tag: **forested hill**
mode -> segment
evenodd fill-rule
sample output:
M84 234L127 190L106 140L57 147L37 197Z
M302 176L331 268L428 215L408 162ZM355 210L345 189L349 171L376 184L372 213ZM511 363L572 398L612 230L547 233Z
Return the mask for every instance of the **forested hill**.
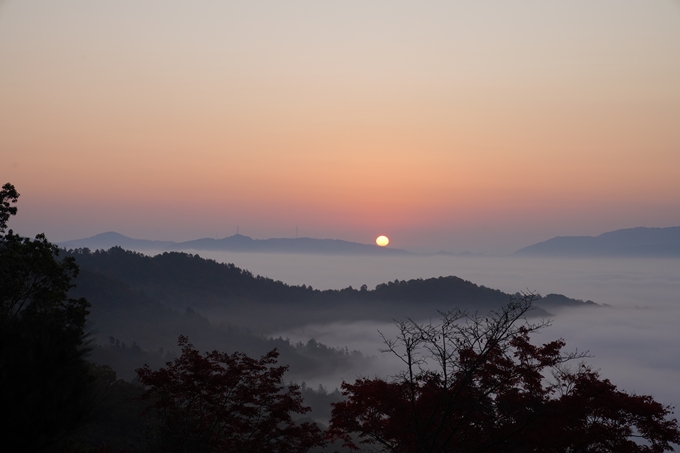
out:
M391 282L379 285L374 289L350 287L338 290L316 290L309 286L294 286L253 274L232 264L224 264L195 255L176 252L167 252L152 257L115 247L105 251L91 252L87 250L71 251L81 268L115 278L150 295L170 308L182 310L191 307L202 312L223 314L256 330L265 332L312 322L359 319L374 319L389 320L403 316L434 316L437 310L447 310L457 307L483 311L500 307L508 302L512 296L501 291L477 285L454 276ZM582 303L565 297L562 305ZM539 308L535 314L545 316L549 314Z
M486 308L506 304L511 296L498 290L487 288L453 276L405 281L394 281L379 285L374 289L349 287L339 290L316 290L307 285L294 286L262 276L257 276L232 264L224 264L195 255L177 252L167 252L152 257L115 247L105 251L88 252L81 250L73 252L79 265L84 269L114 277L133 287L142 289L170 306L183 309L187 306L208 309L240 302L278 304L288 307L294 305L323 304L329 308L338 303L344 303L354 300L365 302L388 302L438 305L441 310L458 306Z
M187 336L199 349L205 351L216 350L228 352L240 351L254 357L260 356L275 348L279 350L281 362L290 366L290 378L295 380L314 379L343 370L357 370L365 366L367 359L360 353L342 348L332 348L312 340L296 343L283 338L255 334L241 323L225 321L215 322L190 308L180 311L167 308L158 300L142 291L112 277L82 269L71 295L77 297L86 297L91 304L87 330L90 332L93 348L89 357L92 362L111 366L122 377L129 380L135 376L135 370L147 363L157 369L178 354L177 341L179 335Z
M312 324L371 320L384 322L411 317L415 319L437 318L437 310L445 311L458 307L485 312L505 305L512 295L450 276L421 280L395 281L379 285L374 289L363 288L319 291L308 286L293 286L251 273L232 264L224 264L187 253L169 252L152 257L115 247L107 251L69 250L81 269L71 296L87 298L91 302L90 329L98 346L93 352L93 361L110 365L121 375L131 378L135 368L147 363L163 365L168 351L175 351L177 336L186 334L200 350L242 351L256 357L275 347L280 350L282 362L291 365L291 376L299 380L326 375L339 370L361 370L366 359L359 354L327 347L314 341L296 344L278 337L280 333ZM585 303L562 296L549 295L537 301L552 311L556 307ZM545 310L537 308L534 313L539 316L549 316Z

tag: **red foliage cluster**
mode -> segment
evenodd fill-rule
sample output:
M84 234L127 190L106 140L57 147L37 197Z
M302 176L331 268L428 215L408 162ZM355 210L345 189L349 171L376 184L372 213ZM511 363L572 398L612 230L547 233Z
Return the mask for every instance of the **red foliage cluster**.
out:
M286 387L282 383L287 366L275 366L279 352L274 350L259 359L253 359L241 353L227 354L215 351L202 355L189 343L187 337L180 337L179 344L182 348L182 356L155 372L146 367L137 370L140 382L149 387L144 397L151 400L161 419L161 429L157 441L159 451L179 451L224 452L241 451L286 453L291 452L304 452L315 446L323 445L323 433L314 423L295 423L290 414L308 412L309 408L304 406L299 387L294 385Z
M546 324L514 326L531 306L531 297L487 318L471 317L460 311L444 314L443 324L422 326L410 321L398 324L401 333L397 341L387 341L387 351L395 353L406 365L406 370L393 381L378 379L359 379L354 384L343 383L342 388L347 400L334 405L329 432L330 439L344 441L345 446L358 450L357 444L369 444L393 453L458 452L659 452L672 450L671 444L680 442L677 420L668 418L672 410L649 397L625 393L582 363L571 369L564 363L585 355L561 353L564 343L560 340L538 346L531 344L529 334Z

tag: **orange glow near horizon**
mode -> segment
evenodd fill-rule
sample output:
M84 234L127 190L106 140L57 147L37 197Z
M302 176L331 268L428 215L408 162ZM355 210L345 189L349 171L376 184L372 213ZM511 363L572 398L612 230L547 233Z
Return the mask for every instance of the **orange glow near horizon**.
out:
M573 4L531 6L529 15L516 3L495 5L434 3L426 7L391 2L327 4L215 4L201 9L176 1L167 2L162 15L149 4L113 4L106 6L75 0L62 9L49 2L7 2L0 6L0 106L2 178L15 184L22 195L16 225L29 231L45 231L58 239L71 239L113 229L139 236L157 231L186 238L231 231L234 225L251 225L252 235L280 236L296 225L305 225L310 235L360 240L387 226L398 247L508 249L524 245L527 235L590 234L631 226L672 226L680 221L680 128L680 13L668 3L621 1L611 10Z

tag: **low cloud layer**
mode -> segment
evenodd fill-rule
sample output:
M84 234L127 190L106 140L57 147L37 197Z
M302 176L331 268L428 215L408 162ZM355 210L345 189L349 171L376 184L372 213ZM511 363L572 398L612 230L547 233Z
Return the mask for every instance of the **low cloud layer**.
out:
M319 288L338 288L366 283L370 286L387 280L456 275L480 284L510 292L530 290L545 294L553 292L610 306L606 307L568 309L555 313L552 326L535 336L536 342L546 342L558 338L565 339L568 350L590 351L589 363L622 389L641 394L650 394L663 403L680 406L677 385L680 380L680 357L677 353L680 342L677 331L680 320L680 260L564 260L442 257L390 259L369 258L241 255L215 258L230 261L259 273L291 283L307 283ZM353 323L335 323L308 326L279 334L302 342L312 338L329 345L359 350L366 355L376 357L375 367L361 371L362 375L393 375L400 369L396 360L378 351L383 345L378 330L389 336L395 332L391 324L364 321ZM357 377L357 372L351 375L330 377L322 384L335 387L343 380L352 380Z

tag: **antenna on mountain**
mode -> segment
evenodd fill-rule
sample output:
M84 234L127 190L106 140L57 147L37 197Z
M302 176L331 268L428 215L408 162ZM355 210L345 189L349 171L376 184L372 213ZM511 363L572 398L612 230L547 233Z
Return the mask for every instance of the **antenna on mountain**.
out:
M238 236L239 232L239 227L237 224L237 229L236 233Z
M295 237L297 240L298 236L298 228L296 225L295 232Z

